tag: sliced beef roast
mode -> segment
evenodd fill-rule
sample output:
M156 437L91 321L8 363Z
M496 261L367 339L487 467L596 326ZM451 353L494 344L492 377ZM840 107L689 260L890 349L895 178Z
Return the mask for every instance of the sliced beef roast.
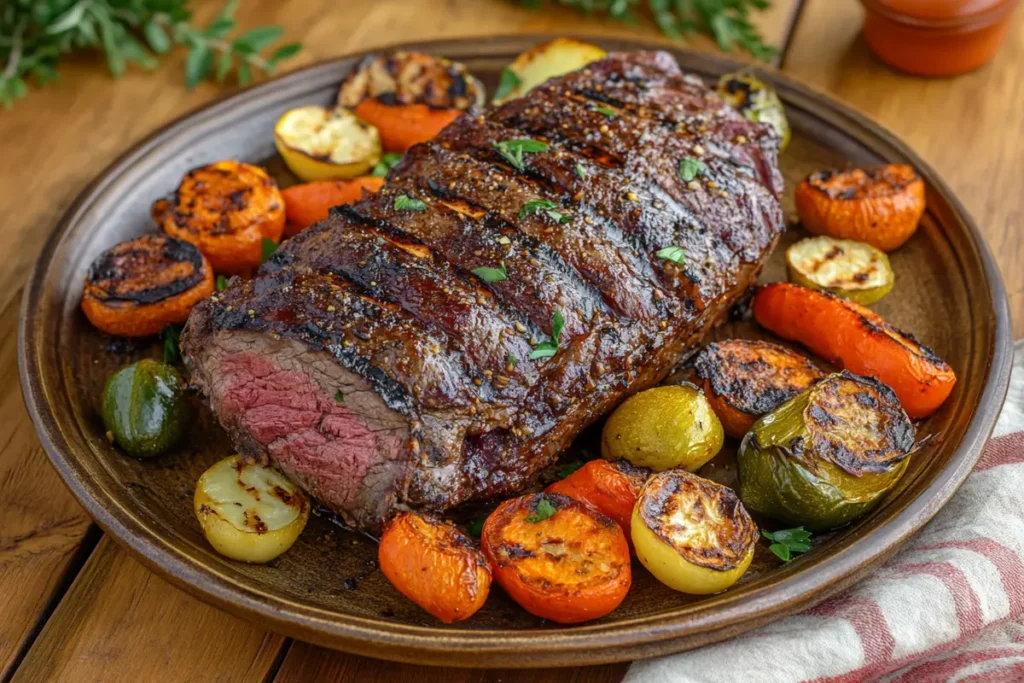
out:
M528 96L456 121L431 142L411 148L379 193L354 205L337 208L327 220L285 243L252 281L238 282L196 306L181 341L193 378L244 457L275 463L351 526L375 531L389 511L403 507L442 508L523 488L584 428L628 395L658 382L753 281L783 228L776 138L770 127L745 121L665 53L616 54L532 91ZM555 355L530 359L531 352L558 335ZM669 246L682 248L682 259L658 257Z

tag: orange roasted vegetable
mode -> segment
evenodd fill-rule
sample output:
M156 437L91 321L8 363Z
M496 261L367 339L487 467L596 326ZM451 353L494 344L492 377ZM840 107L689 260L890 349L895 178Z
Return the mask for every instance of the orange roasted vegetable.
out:
M346 180L327 180L295 185L285 189L281 192L285 205L286 214L285 237L291 237L308 227L326 219L330 208L357 201L362 198L364 190L373 194L384 184L384 178L369 176L364 176Z
M823 374L806 358L781 346L767 342L735 339L709 344L697 354L693 362L695 374L701 384L713 410L720 420L727 435L733 438L742 438L758 418L770 412L821 378Z
M923 181L911 166L892 164L876 168L816 172L800 182L795 191L795 203L802 225L812 233L865 242L884 251L891 251L902 245L915 231L925 208L925 189Z
M467 619L483 605L488 595L491 581L491 572L482 553L474 546L473 542L452 524L430 515L412 512L400 512L385 525L378 552L378 560L381 571L400 592L444 623L451 623Z
M587 463L581 468L567 477L550 485L545 492L564 495L587 504L616 521L629 540L632 511L641 490L652 471L646 468L637 467L624 460L610 461L602 459L595 459Z
M150 234L119 243L99 256L91 265L86 278L81 303L83 311L92 324L108 334L137 337L155 335L171 324L184 323L194 305L214 291L214 274L210 265L194 245L159 234Z
M256 269L262 261L263 239L279 242L284 228L285 216L284 202L274 180L262 168L234 161L222 161L188 171L172 197L154 202L152 209L153 218L168 235L195 244L209 260L215 272L246 275Z
M534 615L564 624L581 622L601 617L615 609L625 597L631 584L630 554L625 535L615 521L580 502L559 494L539 493L504 501L485 521L481 538L482 547L498 583L517 603Z
M370 98L362 101L353 110L358 117L377 128L385 152L404 152L412 145L430 140L438 134L442 129L461 115L464 111L457 109L436 109L424 104L391 104L380 98Z
M787 283L776 283L759 288L753 299L752 310L758 323L781 337L799 342L821 357L859 375L874 377L893 389L907 414L914 419L926 417L934 412L948 397L956 381L954 371L929 348L920 343L912 336L887 323L879 316L865 307L827 292L810 289Z

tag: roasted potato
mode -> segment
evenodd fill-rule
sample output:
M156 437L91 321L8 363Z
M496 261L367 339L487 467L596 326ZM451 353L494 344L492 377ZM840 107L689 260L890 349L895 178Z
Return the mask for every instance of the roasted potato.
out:
M339 106L353 109L366 99L379 98L387 104L398 105L421 104L437 110L467 110L471 105L483 106L487 95L481 82L470 74L464 65L442 58L420 53L400 51L388 54L366 56L345 78L339 90L337 101Z
M494 578L510 597L532 614L563 624L577 623L605 616L617 607L625 597L631 584L630 554L625 535L615 521L580 502L561 495L543 493L526 495L503 502L485 521L481 538L482 549L494 573Z
M184 384L182 377L174 367L149 359L143 359L113 374L106 382L101 401L101 411L108 438L128 454L142 458L154 457L170 450L180 441L186 432L191 411L183 390Z
M376 128L344 108L332 109L311 105L290 110L279 118L274 129L275 146L292 172L305 182L354 178L368 174L379 161L382 155L380 136Z
M746 340L729 340L709 344L697 354L693 361L694 372L713 410L720 420L727 435L733 438L742 438L758 418L774 409L821 378L823 374L807 359L781 346L767 342Z
M217 552L231 559L253 563L266 563L281 555L294 544L308 521L310 507L306 496L277 469L244 462L238 455L223 459L204 472L197 484L194 497L194 511L206 537Z
M524 95L533 88L551 79L582 68L590 63L604 58L607 53L600 47L570 38L557 38L557 39L538 45L519 55L506 71L514 76L511 82L515 84L505 92L500 92L501 97L495 97L495 104Z
M194 244L210 262L214 272L245 275L251 273L262 261L264 239L276 243L281 239L285 221L284 203L275 181L260 167L234 161L221 161L189 171L169 199L160 199L152 206L152 217L168 236Z
M184 323L194 305L214 291L214 272L209 262L193 244L161 234L150 234L122 242L101 254L90 266L83 289L81 304L83 312L92 324L102 331L112 335L139 337L159 334L167 325Z
M790 280L796 284L816 289L823 289L863 305L869 305L884 297L893 287L895 278L887 256L884 252L867 244L850 240L841 240L826 236L819 236L802 240L790 246L786 251L785 257Z
M634 505L641 489L653 471L646 468L635 467L625 460L617 460L613 462L597 458L587 463L581 468L565 478L550 485L545 492L564 495L586 504L616 521L628 538L630 531L630 522Z
M793 526L800 525L813 530L829 529L850 522L870 510L896 485L906 468L915 437L913 425L891 389L877 380L844 372L831 375L758 420L742 442L738 455L741 500L750 509Z
M400 512L387 522L379 545L378 560L382 572L401 593L444 623L454 623L468 618L482 607L488 595L491 582L491 572L483 555L458 528L431 515L412 512Z
M801 224L812 233L867 243L885 252L892 251L905 243L916 230L925 209L925 188L923 180L909 165L891 164L874 168L843 171L825 171L813 173L799 183L793 195Z
M725 102L739 111L747 120L769 124L775 129L780 138L780 151L784 151L788 145L791 137L791 129L783 106L774 89L750 73L738 72L723 75L718 82L717 89L718 94Z
M723 591L735 583L745 572L751 563L758 538L758 529L733 491L727 487L678 469L673 469L657 474L650 478L640 494L631 518L631 535L639 560L660 581L674 590L691 594L709 594Z
M701 390L690 384L655 387L632 396L619 406L608 419L602 432L601 449L602 457L609 460L625 459L634 465L660 471L676 467L695 471L718 453L724 442L724 428Z

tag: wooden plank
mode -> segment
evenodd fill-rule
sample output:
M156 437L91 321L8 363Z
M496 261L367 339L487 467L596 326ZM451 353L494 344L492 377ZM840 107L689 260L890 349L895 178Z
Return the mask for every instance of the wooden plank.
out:
M198 601L159 578L128 555L109 538L103 538L14 674L14 683L103 681L132 683L143 681L150 683L192 681L235 683L262 683L276 668L285 637L269 632Z
M1024 166L1021 162L1021 150L1024 146L1024 84L1018 67L1024 57L1024 13L1016 13L1008 41L993 62L975 72L952 79L924 79L901 75L874 59L860 33L862 10L858 2L807 2L783 65L783 71L849 102L896 132L941 173L976 219L1000 266L1010 298L1015 338L1024 337L1024 249L1021 245L1024 210Z
M394 683L398 681L414 681L418 683L526 683L619 683L624 676L629 664L621 664L561 669L485 670L443 668L397 664L323 649L305 643L295 642L291 647L273 683L324 683L338 681L359 681L363 683ZM585 653L581 653L581 660L585 660Z

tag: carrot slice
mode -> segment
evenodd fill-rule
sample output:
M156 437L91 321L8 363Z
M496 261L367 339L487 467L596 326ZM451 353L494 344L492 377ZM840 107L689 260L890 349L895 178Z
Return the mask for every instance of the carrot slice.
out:
M385 183L382 177L364 176L348 180L327 180L295 185L285 189L281 193L285 203L286 221L284 236L290 237L327 218L330 208L360 200L365 190L373 194Z
M503 502L485 521L481 539L483 551L491 565L495 579L514 600L532 614L560 623L576 623L604 616L616 608L626 596L631 583L630 555L625 536L615 521L582 503L558 494L541 493L528 495Z
M384 151L392 152L403 152L415 144L428 141L436 136L441 130L465 112L458 109L435 109L423 104L388 104L376 97L366 99L359 103L353 111L360 118L378 129Z
M81 304L84 313L93 325L108 334L134 337L156 335L168 325L185 322L193 306L214 291L214 276L212 267L194 245L161 234L151 234L119 243L99 256L91 265L85 281Z
M400 592L444 623L452 623L466 619L479 610L488 597L491 580L491 574L483 554L473 546L472 541L453 525L430 515L403 511L386 523L378 551L378 561L382 572Z
M799 342L823 358L857 374L874 377L893 388L910 418L923 418L933 413L948 397L956 381L954 370L930 349L917 341L913 336L887 323L879 316L863 306L823 291L814 290L787 283L776 283L759 288L753 299L752 310L759 324L782 337Z
M596 459L587 463L581 468L567 477L550 485L545 492L564 495L584 503L616 521L622 529L629 541L632 512L640 492L652 471L646 468L635 467L623 459L613 462L602 459Z

